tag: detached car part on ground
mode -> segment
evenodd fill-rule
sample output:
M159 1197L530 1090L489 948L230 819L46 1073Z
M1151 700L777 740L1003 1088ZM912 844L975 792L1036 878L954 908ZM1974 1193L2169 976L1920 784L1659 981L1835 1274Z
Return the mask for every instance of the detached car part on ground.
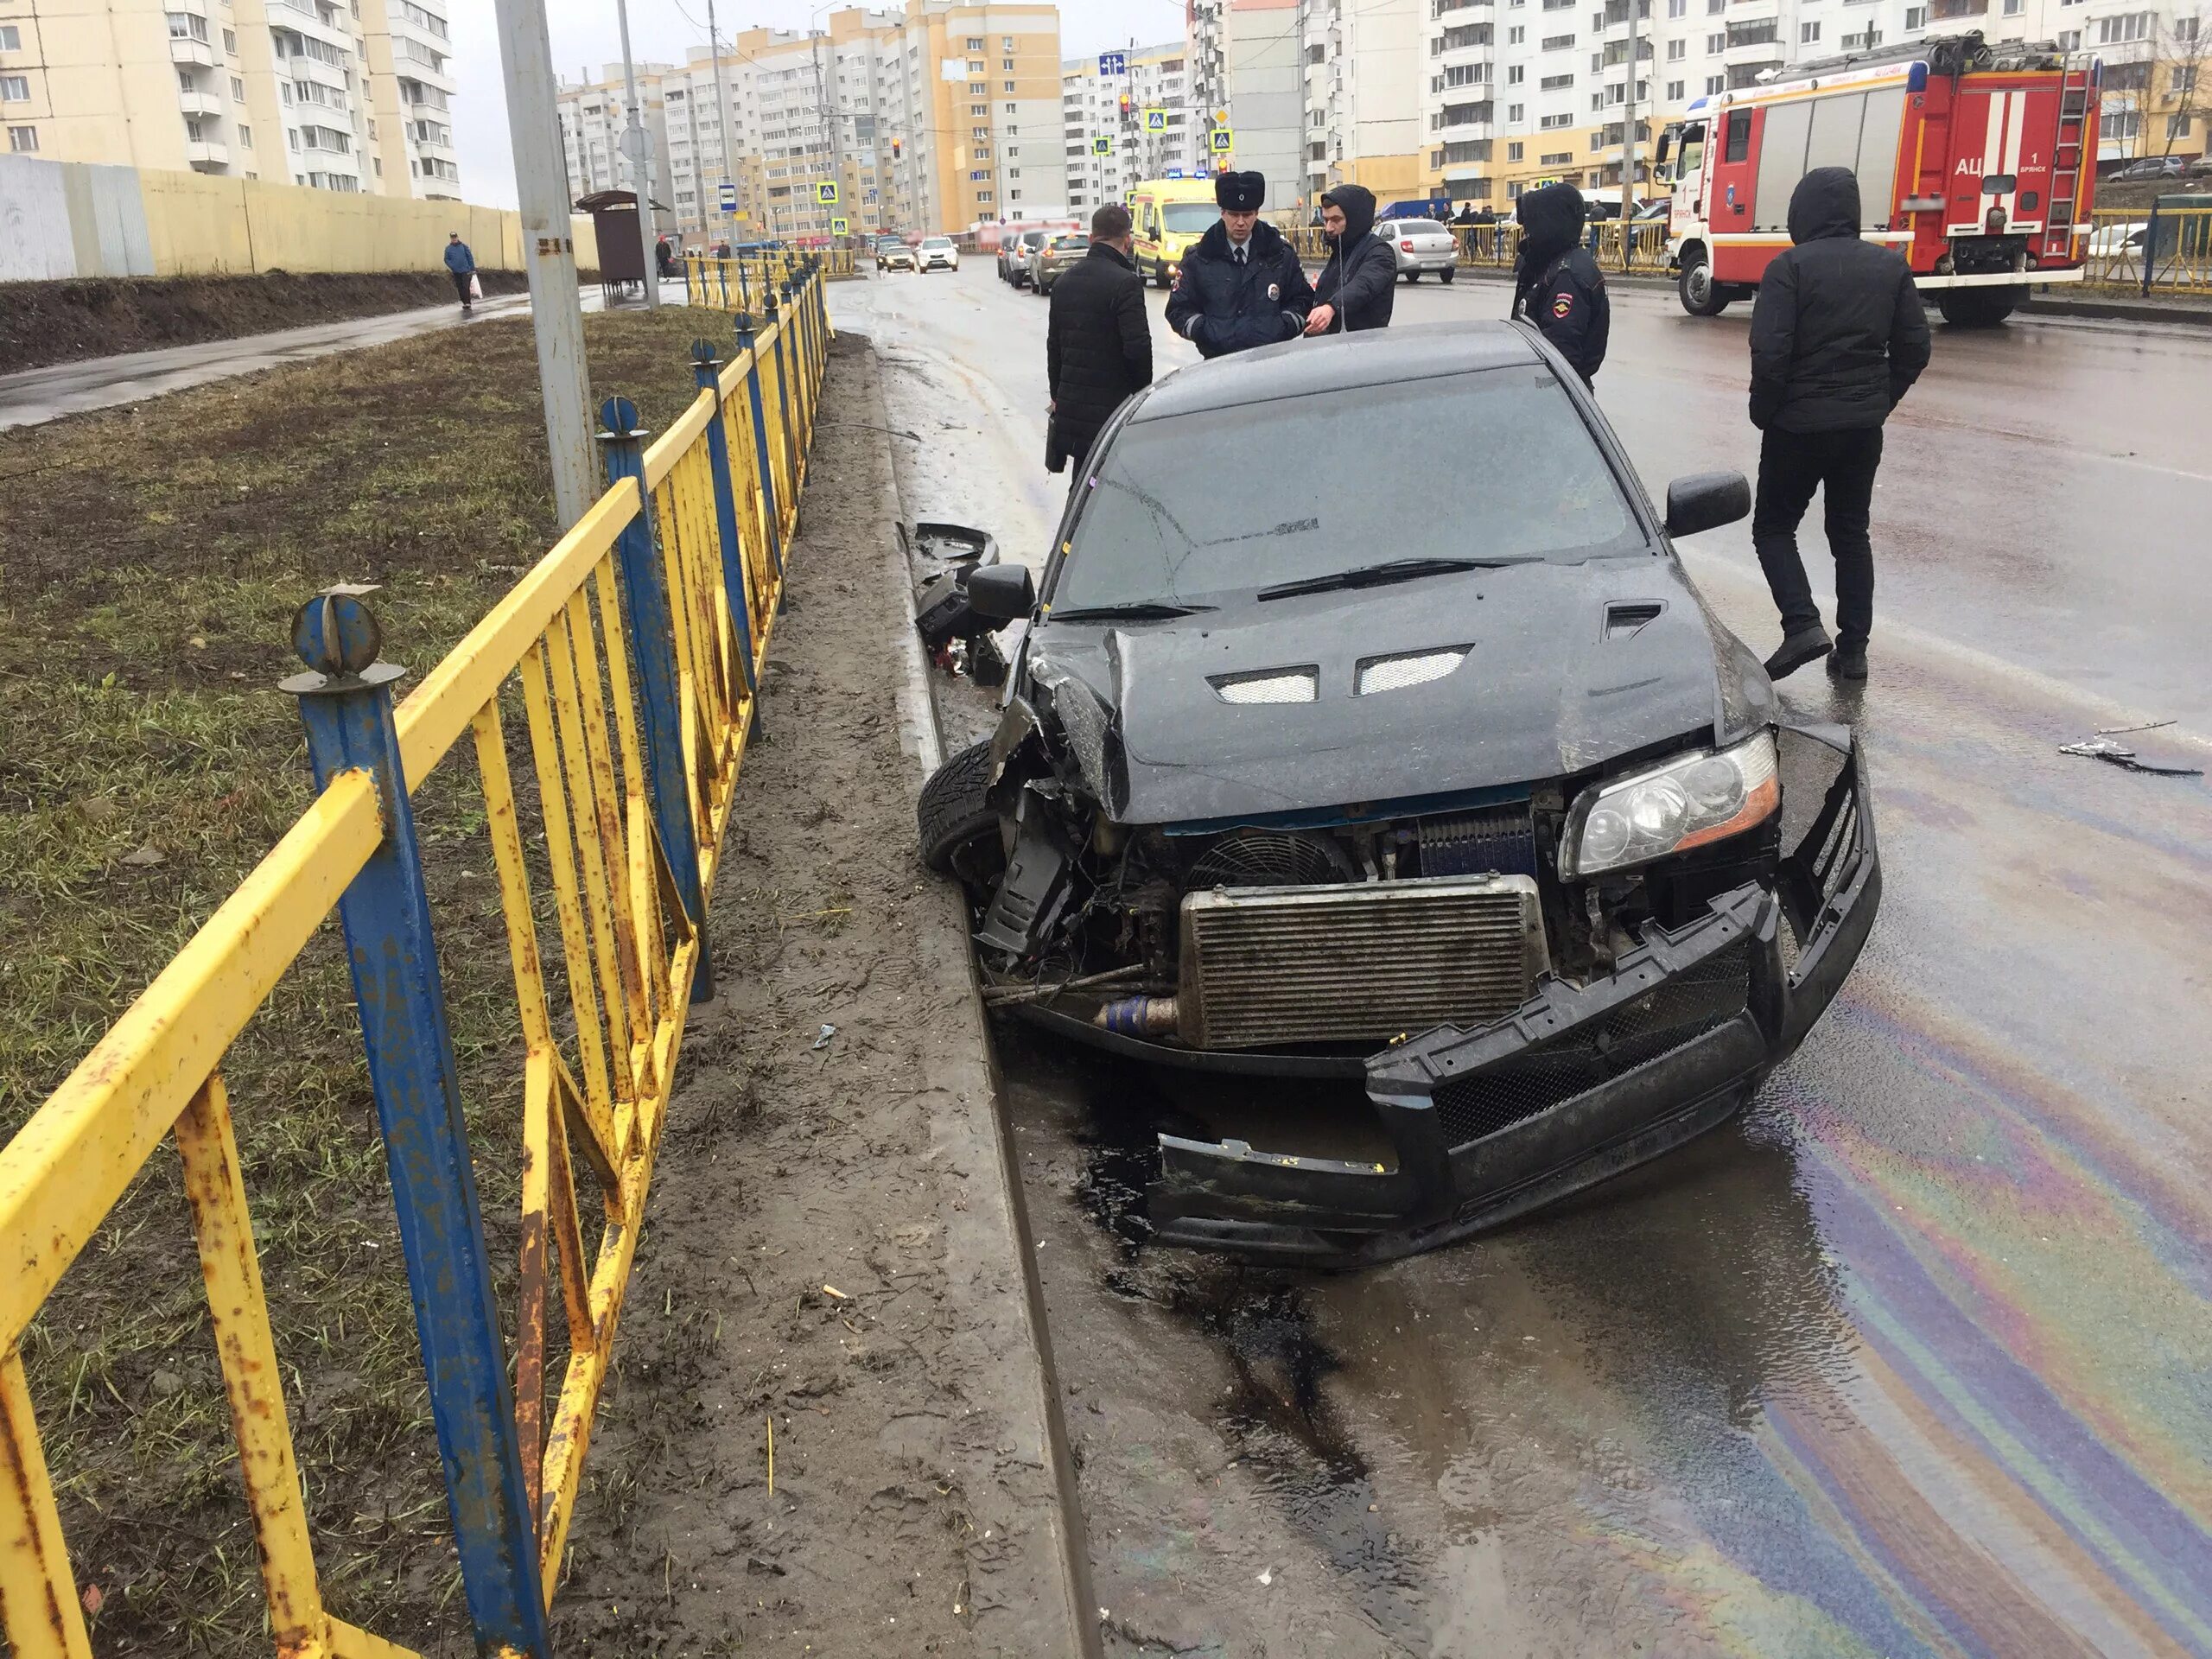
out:
M1580 379L1524 325L1481 322L1291 344L1179 371L1128 402L1096 443L1044 572L975 562L959 579L961 628L1024 620L995 737L951 759L923 792L923 855L965 885L990 999L1065 1036L1170 1066L1363 1079L1374 1124L1325 1149L1162 1134L1149 1214L1161 1238L1286 1260L1338 1263L1385 1258L1463 1236L1653 1157L1726 1118L1794 1048L1834 995L1871 929L1880 888L1863 763L1850 733L1789 721L1757 658L1710 613L1669 540L1744 517L1750 493L1735 473L1678 480L1657 513ZM1486 505L1377 548L1367 504L1421 493L1452 476Z

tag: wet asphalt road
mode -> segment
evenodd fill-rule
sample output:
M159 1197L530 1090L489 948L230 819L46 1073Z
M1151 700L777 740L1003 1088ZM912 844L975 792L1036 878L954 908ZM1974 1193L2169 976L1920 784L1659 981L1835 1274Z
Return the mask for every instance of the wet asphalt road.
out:
M1784 683L1790 702L1856 724L1869 751L1887 890L1875 935L1838 1004L1742 1119L1631 1176L1487 1239L1357 1276L1265 1274L1130 1243L1124 1149L1155 1114L1221 1109L1213 1091L1005 1031L1003 1057L1111 1650L1249 1655L2212 1654L2212 795L2202 780L2141 777L2056 751L2095 728L2175 718L2138 741L2146 757L2201 766L2212 758L2212 456L2203 447L2212 334L2026 321L1986 335L1938 333L1934 365L1892 424L1874 524L1880 582L1872 683L1849 696L1812 671ZM1042 473L1042 304L973 263L957 275L837 286L832 315L882 347L909 509L990 527L1013 555L1041 553L1065 484ZM1755 463L1742 397L1745 316L1694 321L1662 294L1620 290L1600 399L1654 493L1678 473ZM1775 629L1744 524L1696 539L1684 561L1725 619L1762 652ZM1401 324L1498 315L1504 290L1465 280L1452 290L1401 289ZM1230 1103L1243 1114L1327 1112L1330 1101L1275 1093ZM1159 329L1163 367L1192 354Z

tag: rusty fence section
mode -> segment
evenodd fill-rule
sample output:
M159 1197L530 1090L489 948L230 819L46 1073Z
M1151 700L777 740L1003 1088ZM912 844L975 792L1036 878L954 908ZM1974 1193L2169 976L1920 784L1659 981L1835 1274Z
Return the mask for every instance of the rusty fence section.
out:
M2085 283L2093 287L2141 296L2212 294L2212 205L2169 205L2160 200L2145 208L2096 208L2084 231Z
M625 399L601 407L607 492L403 702L359 590L333 590L302 607L293 641L308 668L283 686L298 698L319 791L311 805L0 1153L0 1622L14 1659L88 1659L92 1652L20 1351L26 1326L162 1141L175 1133L259 1554L273 1649L289 1659L407 1659L408 1653L324 1610L222 1068L226 1052L334 909L341 920L393 1192L468 1611L480 1653L545 1656L548 1617L650 1187L689 1007L708 987L707 915L806 474L830 340L820 268L803 260L749 273L763 324L741 310L729 348L694 344L699 396L650 444ZM523 1145L485 1153L515 1159L523 1176L518 1300L512 1342L499 1327L410 797L465 738L474 751L517 995ZM540 938L525 847L550 870L557 939ZM533 788L516 789L502 700L520 704Z

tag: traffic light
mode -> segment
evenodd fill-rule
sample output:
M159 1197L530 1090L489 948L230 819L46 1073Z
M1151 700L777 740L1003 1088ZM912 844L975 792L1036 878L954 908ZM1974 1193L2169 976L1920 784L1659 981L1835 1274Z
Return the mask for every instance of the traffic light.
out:
M899 160L901 156L903 141L895 137L892 142L892 146L894 161Z
M1125 92L1119 96L1119 114L1125 123L1131 118L1132 109L1132 99L1128 93Z

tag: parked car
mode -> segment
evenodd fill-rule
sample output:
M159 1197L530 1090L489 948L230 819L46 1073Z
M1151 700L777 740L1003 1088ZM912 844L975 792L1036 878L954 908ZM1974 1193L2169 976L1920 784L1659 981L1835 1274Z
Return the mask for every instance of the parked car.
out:
M1009 235L1002 233L997 261L997 273L1001 280L1020 287L1028 280L1027 262L1029 252L1046 239L1049 232L1038 229L1026 229Z
M2143 157L2130 162L2108 175L2107 182L2160 181L2182 178L2185 172L2185 158L2172 156Z
M2212 178L2212 151L2195 158L2189 162L2186 170L2186 176L2192 179Z
M2139 261L2146 246L2149 229L2147 220L2126 223L2105 223L2098 225L2089 234L2087 247L2088 255L2092 258L2113 260L2126 257Z
M1398 274L1409 283L1417 282L1424 273L1434 272L1440 282L1449 283L1455 279L1459 259L1458 238L1443 224L1429 219L1401 219L1376 224L1376 233L1389 237L1396 257Z
M991 1000L1050 1032L1147 1063L1195 1071L1359 1078L1367 1096L1301 1141L1298 1121L1207 1122L1203 1090L1179 1090L1147 1201L1156 1237L1287 1262L1369 1262L1462 1237L1652 1158L1728 1117L1795 1048L1836 994L1872 925L1881 884L1860 752L1847 728L1801 722L1690 582L1675 543L1748 514L1750 489L1735 472L1678 478L1656 507L1591 395L1527 325L1487 321L1264 348L1173 372L1125 403L1096 444L1038 579L1021 563L981 564L966 576L963 603L988 624L1025 621L995 736L955 756L925 785L918 814L924 861L961 881ZM1400 514L1378 545L1370 502L1431 499L1441 476L1485 504L1478 515Z
M1033 289L1040 295L1048 295L1056 277L1075 262L1086 257L1090 245L1089 238L1079 233L1060 233L1040 244L1029 256L1028 280Z
M917 250L918 270L924 275L933 270L957 271L958 265L958 250L949 236L938 235L924 238Z
M919 269L916 251L901 239L880 249L878 257L879 268L883 270L916 270Z

